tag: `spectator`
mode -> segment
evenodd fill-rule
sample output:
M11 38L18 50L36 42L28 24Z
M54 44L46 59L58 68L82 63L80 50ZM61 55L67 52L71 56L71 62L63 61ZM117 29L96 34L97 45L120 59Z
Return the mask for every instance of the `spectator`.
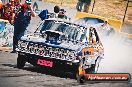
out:
M67 17L65 13L66 11L64 9L60 9L58 16L58 18L67 19Z
M0 1L0 8L1 8L3 4L1 0Z
M5 9L4 14L4 19L8 20L12 25L14 21L14 14L15 2L14 0L10 0L10 2L5 5L5 7L4 11Z
M21 4L20 0L15 0L15 4L14 11L15 15L14 16L14 20L16 18L18 14L20 9L21 9L22 4Z
M2 1L3 4L5 4L7 0L1 0L0 1Z
M20 0L15 0L15 10L14 8L15 13L17 13L21 7L22 4L21 4Z
M87 13L88 13L89 7L91 3L91 0L84 0L84 10L83 11Z
M84 2L84 0L78 0L78 2L76 6L77 11L81 11L80 12L82 11L82 7Z
M0 1L0 18L2 18L3 10L3 4L1 0Z
M24 33L26 30L30 22L31 18L31 15L33 17L37 16L36 15L32 8L31 7L32 0L25 0L25 2L26 3L22 4L21 8L18 12L17 16L15 17L14 28L13 44L13 51L10 53L15 53L16 51L15 50L17 46L18 42L19 39L20 41L20 39L24 34Z

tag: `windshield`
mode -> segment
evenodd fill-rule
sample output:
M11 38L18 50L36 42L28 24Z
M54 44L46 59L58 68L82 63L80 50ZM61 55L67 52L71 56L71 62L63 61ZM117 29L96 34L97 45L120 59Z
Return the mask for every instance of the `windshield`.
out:
M41 24L38 30L41 32L44 31L49 30L58 31L64 33L65 36L70 40L77 40L82 41L85 37L84 28L83 27L79 27L76 25L74 25L70 23L59 22L52 20L47 20Z
M41 25L40 23L40 26L38 30L41 32L47 30L48 30L54 25L54 21L52 20L48 20L44 21Z

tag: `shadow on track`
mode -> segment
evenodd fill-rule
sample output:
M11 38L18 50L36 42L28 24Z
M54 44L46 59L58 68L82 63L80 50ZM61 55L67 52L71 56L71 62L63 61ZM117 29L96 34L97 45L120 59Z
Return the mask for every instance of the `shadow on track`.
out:
M61 71L61 70L50 69L43 67L35 66L29 65L31 64L26 64L24 68L21 70L27 70L28 71L35 72L48 75L54 76L62 78L66 78L75 79L75 78L72 73L66 72ZM14 67L12 68L16 68L18 67L14 64L2 64L3 66Z

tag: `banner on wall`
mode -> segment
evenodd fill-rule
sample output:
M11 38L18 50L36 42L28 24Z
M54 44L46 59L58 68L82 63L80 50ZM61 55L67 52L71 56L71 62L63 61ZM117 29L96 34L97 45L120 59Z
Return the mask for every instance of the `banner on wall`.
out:
M12 47L13 43L13 37L14 27L9 23L4 21L0 21L0 47Z

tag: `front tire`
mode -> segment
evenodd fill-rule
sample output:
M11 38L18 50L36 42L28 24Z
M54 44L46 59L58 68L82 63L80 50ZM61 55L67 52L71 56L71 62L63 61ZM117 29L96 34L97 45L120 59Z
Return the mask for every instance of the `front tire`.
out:
M18 54L17 63L17 68L21 69L24 68L26 61L25 60L25 56L21 55Z
M86 81L86 77L83 75L79 75L77 79L77 82L81 84L84 84Z
M78 76L79 76L79 72L74 72L73 74L73 78L77 80Z

